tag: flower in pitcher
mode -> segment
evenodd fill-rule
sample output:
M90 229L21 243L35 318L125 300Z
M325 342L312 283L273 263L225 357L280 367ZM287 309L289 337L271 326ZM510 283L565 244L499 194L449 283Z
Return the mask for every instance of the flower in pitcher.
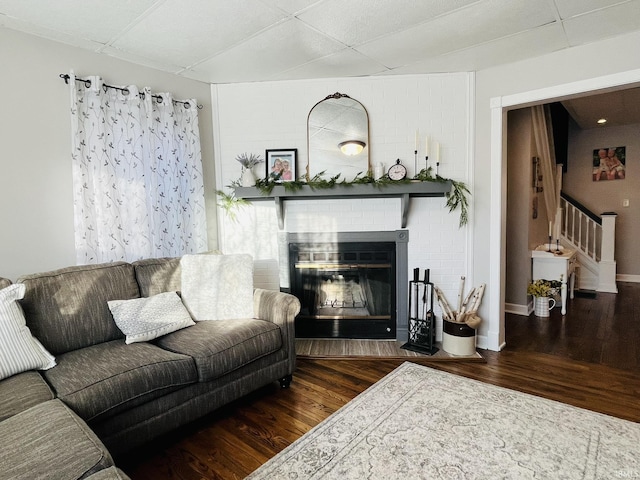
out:
M529 284L527 290L527 294L536 297L552 297L558 294L561 286L561 282L556 280L549 280L539 279Z

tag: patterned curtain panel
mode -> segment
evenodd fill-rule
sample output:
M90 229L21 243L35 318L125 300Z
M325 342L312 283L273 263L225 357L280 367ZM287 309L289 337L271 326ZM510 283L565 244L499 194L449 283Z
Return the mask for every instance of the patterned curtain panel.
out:
M147 88L140 92L137 87L104 88L101 77L87 77L91 84L77 81L72 73L70 80L71 94L72 148L75 231L77 262L81 264L121 260L128 261L154 257L177 256L187 253L198 253L207 250L206 224L202 167L196 101L192 100L173 102L170 94L152 94Z

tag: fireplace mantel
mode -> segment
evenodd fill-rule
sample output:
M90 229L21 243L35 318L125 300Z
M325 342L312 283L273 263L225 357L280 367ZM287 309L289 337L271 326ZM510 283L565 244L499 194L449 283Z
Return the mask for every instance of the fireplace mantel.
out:
M328 199L367 198L383 198L392 197L401 199L401 228L406 228L407 219L410 206L410 197L442 197L451 191L452 185L451 181L440 182L420 181L413 181L408 183L378 185L372 184L363 184L335 185L331 188L324 189L314 188L306 185L295 191L288 191L282 186L275 186L267 196L258 187L235 187L235 197L251 201L274 200L276 207L276 211L280 230L284 228L284 202L288 200Z

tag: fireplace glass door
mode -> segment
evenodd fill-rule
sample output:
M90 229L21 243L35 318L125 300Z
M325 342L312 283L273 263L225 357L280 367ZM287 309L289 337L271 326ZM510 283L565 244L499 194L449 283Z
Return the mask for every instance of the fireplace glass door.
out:
M296 337L301 338L368 338L375 339L396 338L395 300L395 242L348 242L346 243L290 244L289 249L292 286L292 293L300 299L302 306L301 311L296 320Z

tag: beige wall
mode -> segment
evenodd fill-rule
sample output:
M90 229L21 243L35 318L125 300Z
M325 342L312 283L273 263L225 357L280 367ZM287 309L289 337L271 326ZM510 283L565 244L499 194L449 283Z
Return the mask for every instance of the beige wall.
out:
M508 160L507 177L507 222L508 228L506 232L506 277L505 300L507 304L523 306L527 305L527 285L531 277L530 243L529 238L530 232L536 224L541 224L546 221L546 213L543 195L538 194L538 219L532 219L532 158L535 153L531 114L529 109L520 109L509 112L508 117L507 156Z
M638 214L640 210L640 124L612 127L596 128L583 130L573 123L569 135L568 168L564 178L564 191L598 215L604 212L617 212L615 256L618 274L635 276L640 279L640 256L638 252L637 240L640 236L640 218ZM594 182L591 175L592 169L591 157L594 148L626 146L626 179L618 180ZM629 207L622 207L625 199L629 199Z
M72 69L78 75L100 75L110 84L133 84L150 87L154 91L171 91L176 98L195 98L204 107L199 114L209 233L209 249L217 248L217 238L210 85L61 44L0 27L0 91L2 95L0 106L0 263L0 275L13 279L22 274L43 271L75 264L70 143L69 88L58 76Z

